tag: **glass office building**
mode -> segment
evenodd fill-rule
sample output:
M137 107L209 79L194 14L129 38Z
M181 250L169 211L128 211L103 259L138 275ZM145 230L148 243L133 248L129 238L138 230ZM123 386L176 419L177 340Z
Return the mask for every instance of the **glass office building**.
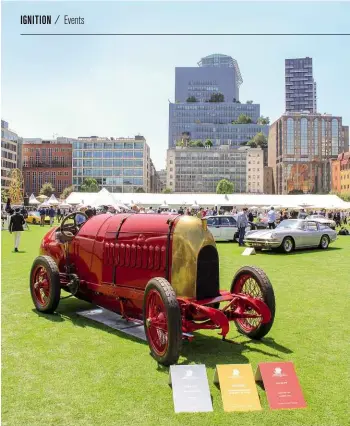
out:
M339 153L343 152L346 144L343 135L342 118L327 114L286 113L271 125L268 144L268 158L269 166L273 168L275 188L278 194L287 194L300 192L307 193L328 193L331 188L331 160L336 159Z
M260 114L260 105L251 103L239 103L239 88L243 81L237 61L230 56L218 54L214 54L203 58L198 63L199 67L175 67L175 103L169 103L169 124L168 147L173 148L182 139L182 135L186 134L192 139L205 141L209 138L215 146L227 145L233 148L239 148L242 142L246 142L259 132L263 132L267 137L268 133L268 125L256 124ZM251 124L232 124L242 114L246 115L251 118ZM211 102L213 94L220 94L224 97L222 102Z
M101 138L97 137L79 138L73 142L72 160L73 176L73 183L75 190L78 190L85 178L94 178L98 182L99 186L107 189L111 192L135 192L141 188L146 192L150 192L151 178L151 169L150 150L143 136L137 136L134 138Z
M194 148L190 147L186 148L178 147L167 150L167 187L173 190L173 192L215 193L218 182L222 179L226 179L234 183L234 192L246 192L247 182L247 148L234 149L223 146L218 148Z

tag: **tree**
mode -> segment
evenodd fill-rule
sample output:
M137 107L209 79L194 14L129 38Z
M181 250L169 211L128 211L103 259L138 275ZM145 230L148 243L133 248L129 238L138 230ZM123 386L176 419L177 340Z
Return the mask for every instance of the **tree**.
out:
M254 148L259 147L263 149L268 147L268 142L266 137L262 132L259 132L246 144L252 148Z
M191 96L187 98L186 102L198 102L195 96Z
M210 102L224 102L224 95L221 93L213 93L210 98L209 101Z
M163 189L162 192L162 193L166 193L164 194L168 193L172 193L172 189L167 187Z
M227 179L223 179L219 181L216 188L216 193L219 194L232 194L234 190L234 183L227 180Z
M23 186L24 188L23 176L20 170L16 168L17 169L12 169L9 174L10 180L10 182L9 187L7 192L12 204L18 204L23 202Z
M8 198L9 198L9 196L7 190L3 189L1 189L1 201L2 203L6 203Z
M248 100L247 99L246 104L253 104L253 100Z
M188 146L193 147L204 147L204 145L202 141L200 140L193 140L189 142Z
M212 147L213 145L212 141L209 139L207 139L204 145L206 146L204 147Z
M142 188L144 187L138 187L135 192L138 193L145 193L144 189Z
M256 142L252 139L246 143L246 146L249 146L251 148L257 148L258 146Z
M45 196L50 197L55 191L55 189L51 183L47 182L45 183L44 183L40 190L40 194L43 195L47 195Z
M247 115L242 113L242 115L241 113L236 121L232 121L232 124L248 124L252 123L252 118Z
M93 178L85 178L82 185L80 187L80 191L83 192L97 192L99 191L99 187L97 181Z
M72 186L68 186L70 187L66 187L63 191L61 195L62 200L63 199L65 199L74 191L74 187Z
M270 122L270 121L269 117L266 117L262 116L258 118L257 123L258 124L264 125L268 125Z

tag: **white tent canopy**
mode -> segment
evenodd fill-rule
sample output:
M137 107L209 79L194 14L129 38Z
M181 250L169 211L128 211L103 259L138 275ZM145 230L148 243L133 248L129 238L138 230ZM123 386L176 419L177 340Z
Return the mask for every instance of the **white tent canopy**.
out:
M39 202L34 195L35 194L31 194L31 197L30 195L28 203L31 205L35 205L40 204L40 200Z
M83 201L85 205L92 205L98 195L103 191L108 194L108 201L112 198L124 204L136 204L144 207L157 206L166 204L172 207L178 207L186 205L192 206L196 204L204 208L216 206L219 208L224 206L241 208L245 206L249 207L254 206L258 208L276 206L281 206L281 208L299 208L304 205L310 205L312 209L318 209L322 208L331 209L344 209L348 208L348 204L335 195L330 194L324 195L307 194L301 195L285 195L263 194L211 194L201 193L197 194L187 193L172 193L168 194L158 193L118 193L112 194L103 188L98 194L94 193L84 193L74 192L70 194L66 201L68 204L79 204Z
M48 204L53 205L58 205L59 203L59 202L53 193L50 198L47 201Z

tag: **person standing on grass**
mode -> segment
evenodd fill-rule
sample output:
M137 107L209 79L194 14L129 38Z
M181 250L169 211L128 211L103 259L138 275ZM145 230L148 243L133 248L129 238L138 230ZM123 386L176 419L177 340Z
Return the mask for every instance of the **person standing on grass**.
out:
M276 213L273 206L267 214L268 218L268 225L269 229L275 229L276 225L275 226L276 218Z
M10 220L9 231L11 234L14 233L14 247L15 247L14 251L18 253L18 249L20 241L20 234L23 230L24 232L23 226L25 223L24 217L23 216L20 212L20 211L19 207L15 210L15 214L12 215Z
M239 235L239 246L243 246L244 244L245 230L248 225L248 219L247 214L248 208L244 207L242 212L238 213L237 220L237 224Z
M45 208L40 208L39 212L41 221L40 224L40 226L44 226L45 224L45 217L46 213Z
M55 211L53 207L50 207L48 214L50 219L50 226L53 226L55 214Z
M60 224L62 217L62 215L61 210L58 206L57 213L57 219Z

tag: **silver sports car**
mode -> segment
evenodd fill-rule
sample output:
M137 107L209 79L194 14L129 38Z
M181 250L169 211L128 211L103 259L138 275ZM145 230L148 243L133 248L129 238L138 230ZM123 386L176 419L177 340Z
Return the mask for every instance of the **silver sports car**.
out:
M333 220L325 217L321 215L311 215L305 218L309 220L314 220L335 230L336 226L336 222Z
M337 235L336 232L327 226L313 220L303 219L291 219L287 220L283 220L275 229L251 231L247 233L244 241L247 246L254 247L255 249L272 248L279 248L286 253L289 253L296 249L302 248L317 247L324 249L328 248L329 244L336 240Z

